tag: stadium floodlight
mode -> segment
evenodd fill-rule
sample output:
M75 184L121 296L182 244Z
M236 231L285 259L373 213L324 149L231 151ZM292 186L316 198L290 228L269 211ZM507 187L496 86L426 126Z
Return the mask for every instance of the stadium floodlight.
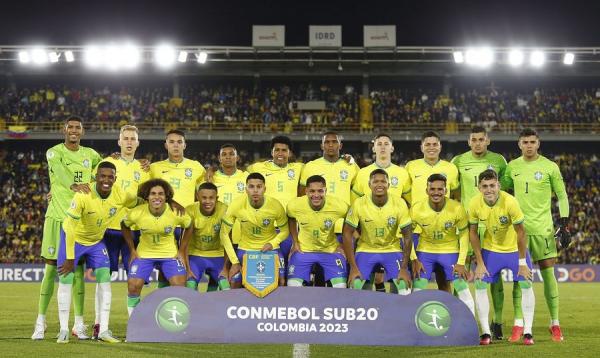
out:
M178 62L183 63L185 63L187 61L188 53L187 51L180 51L178 57Z
M198 55L197 56L197 62L201 64L205 64L207 60L208 56L208 53L205 51L200 51Z
M89 67L96 68L100 67L104 62L104 57L105 53L101 48L95 45L87 47L85 51L84 60Z
M568 52L564 54L563 60L563 64L567 65L571 65L573 64L575 59L575 55L572 53Z
M31 59L28 51L20 51L19 54L19 61L24 64L29 63Z
M540 67L544 65L545 61L545 53L539 50L535 50L537 51L533 51L530 55L530 62L531 66L536 67Z
M175 62L176 56L175 50L173 46L167 45L161 45L156 48L155 54L155 60L157 64L161 67L166 68L173 66Z
M454 51L453 54L453 58L455 63L459 64L464 63L464 55L462 51Z
M467 64L483 68L490 66L494 61L494 53L492 49L488 47L481 47L479 48L471 48L466 51L465 59Z
M107 50L107 57L106 55L107 65L109 68L118 69L122 68L131 69L136 68L140 61L140 53L137 47L131 44L125 44L127 45L113 47L109 46Z
M36 48L31 50L31 58L33 63L37 65L43 65L47 63L48 61L48 55L46 51L44 49L40 48Z
M57 63L59 60L60 55L55 51L52 51L48 53L49 62L53 63Z
M64 52L66 62L74 62L74 56L72 51L69 50Z
M511 66L515 67L520 66L523 64L524 60L524 56L523 52L519 49L514 49L509 52L508 57L508 62Z

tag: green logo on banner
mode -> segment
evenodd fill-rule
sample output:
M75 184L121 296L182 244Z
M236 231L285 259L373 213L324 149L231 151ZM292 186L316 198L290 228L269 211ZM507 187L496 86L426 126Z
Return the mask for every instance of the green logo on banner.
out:
M189 323L190 313L188 304L183 299L172 297L164 300L159 304L157 310L156 308L155 317L156 321L159 326L166 331L171 332L180 332L186 329Z
M449 311L445 305L437 301L428 301L420 306L415 316L415 323L419 331L429 336L442 336L447 332L451 324L451 317Z

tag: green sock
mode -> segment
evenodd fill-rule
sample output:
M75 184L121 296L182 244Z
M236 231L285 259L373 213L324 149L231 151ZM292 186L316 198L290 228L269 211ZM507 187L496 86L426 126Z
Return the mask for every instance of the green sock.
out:
M127 306L130 308L134 308L139 304L140 300L140 296L132 295L128 295L127 302Z
M523 319L522 304L522 295L521 288L518 283L519 282L515 282L514 281L512 294L513 298L514 318L517 319Z
M159 288L169 287L170 285L168 281L158 281L157 288L158 288L161 289Z
M550 268L541 269L541 274L544 281L544 294L546 301L550 314L552 320L558 320L559 314L559 297L558 284L555 275L554 271L554 267L548 267Z
M502 325L504 296L503 283L500 278L496 283L492 283L490 286L491 295L493 304L494 312L494 322Z
M198 286L198 283L194 280L190 280L186 281L186 287L195 290L197 290Z
M40 293L38 310L38 314L45 315L47 311L49 303L52 297L54 289L55 284L55 280L57 273L57 266L53 265L45 264L44 276L40 288Z
M74 315L77 316L83 316L85 295L85 283L83 265L77 265L74 271L74 278L72 290L73 299Z

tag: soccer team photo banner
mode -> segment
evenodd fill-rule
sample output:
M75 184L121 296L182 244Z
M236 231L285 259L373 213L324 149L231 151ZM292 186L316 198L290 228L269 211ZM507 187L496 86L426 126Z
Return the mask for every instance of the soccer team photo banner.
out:
M466 305L452 295L436 290L425 290L404 296L365 291L315 287L280 287L268 296L260 299L243 289L213 292L201 294L188 288L178 287L169 287L152 292L137 306L129 320L127 334L127 342L227 343L294 343L362 345L447 346L479 345L479 336L476 322Z

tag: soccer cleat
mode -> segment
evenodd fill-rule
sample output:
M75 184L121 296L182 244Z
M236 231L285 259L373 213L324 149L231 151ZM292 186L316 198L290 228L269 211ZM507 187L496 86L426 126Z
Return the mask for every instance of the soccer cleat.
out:
M93 334L92 339L97 341L99 333L99 329L100 327L98 323L95 323L93 327Z
M522 336L523 336L524 328L525 327L519 326L513 326L511 334L511 337L507 340L512 343L519 342Z
M530 334L525 334L524 337L524 345L534 345L534 343L533 336Z
M80 340L87 340L91 338L87 335L87 333L88 325L80 324L75 326L74 326L71 332L72 336L76 337Z
M33 334L32 333L31 339L34 340L43 340L45 336L45 332L47 328L47 327L46 323L42 324L38 323L36 323Z
M61 330L58 335L57 337L57 341L56 342L61 344L68 343L69 341L69 332L66 330Z
M498 323L493 322L490 324L490 328L494 340L503 340L503 337L502 324L498 324Z
M98 335L98 340L109 343L120 343L121 341L113 336L112 332L110 330L106 330Z
M551 325L553 326L549 327L549 330L551 334L552 341L557 342L562 342L564 339L559 325Z
M489 334L484 334L480 336L480 345L489 345L491 342L491 335Z

